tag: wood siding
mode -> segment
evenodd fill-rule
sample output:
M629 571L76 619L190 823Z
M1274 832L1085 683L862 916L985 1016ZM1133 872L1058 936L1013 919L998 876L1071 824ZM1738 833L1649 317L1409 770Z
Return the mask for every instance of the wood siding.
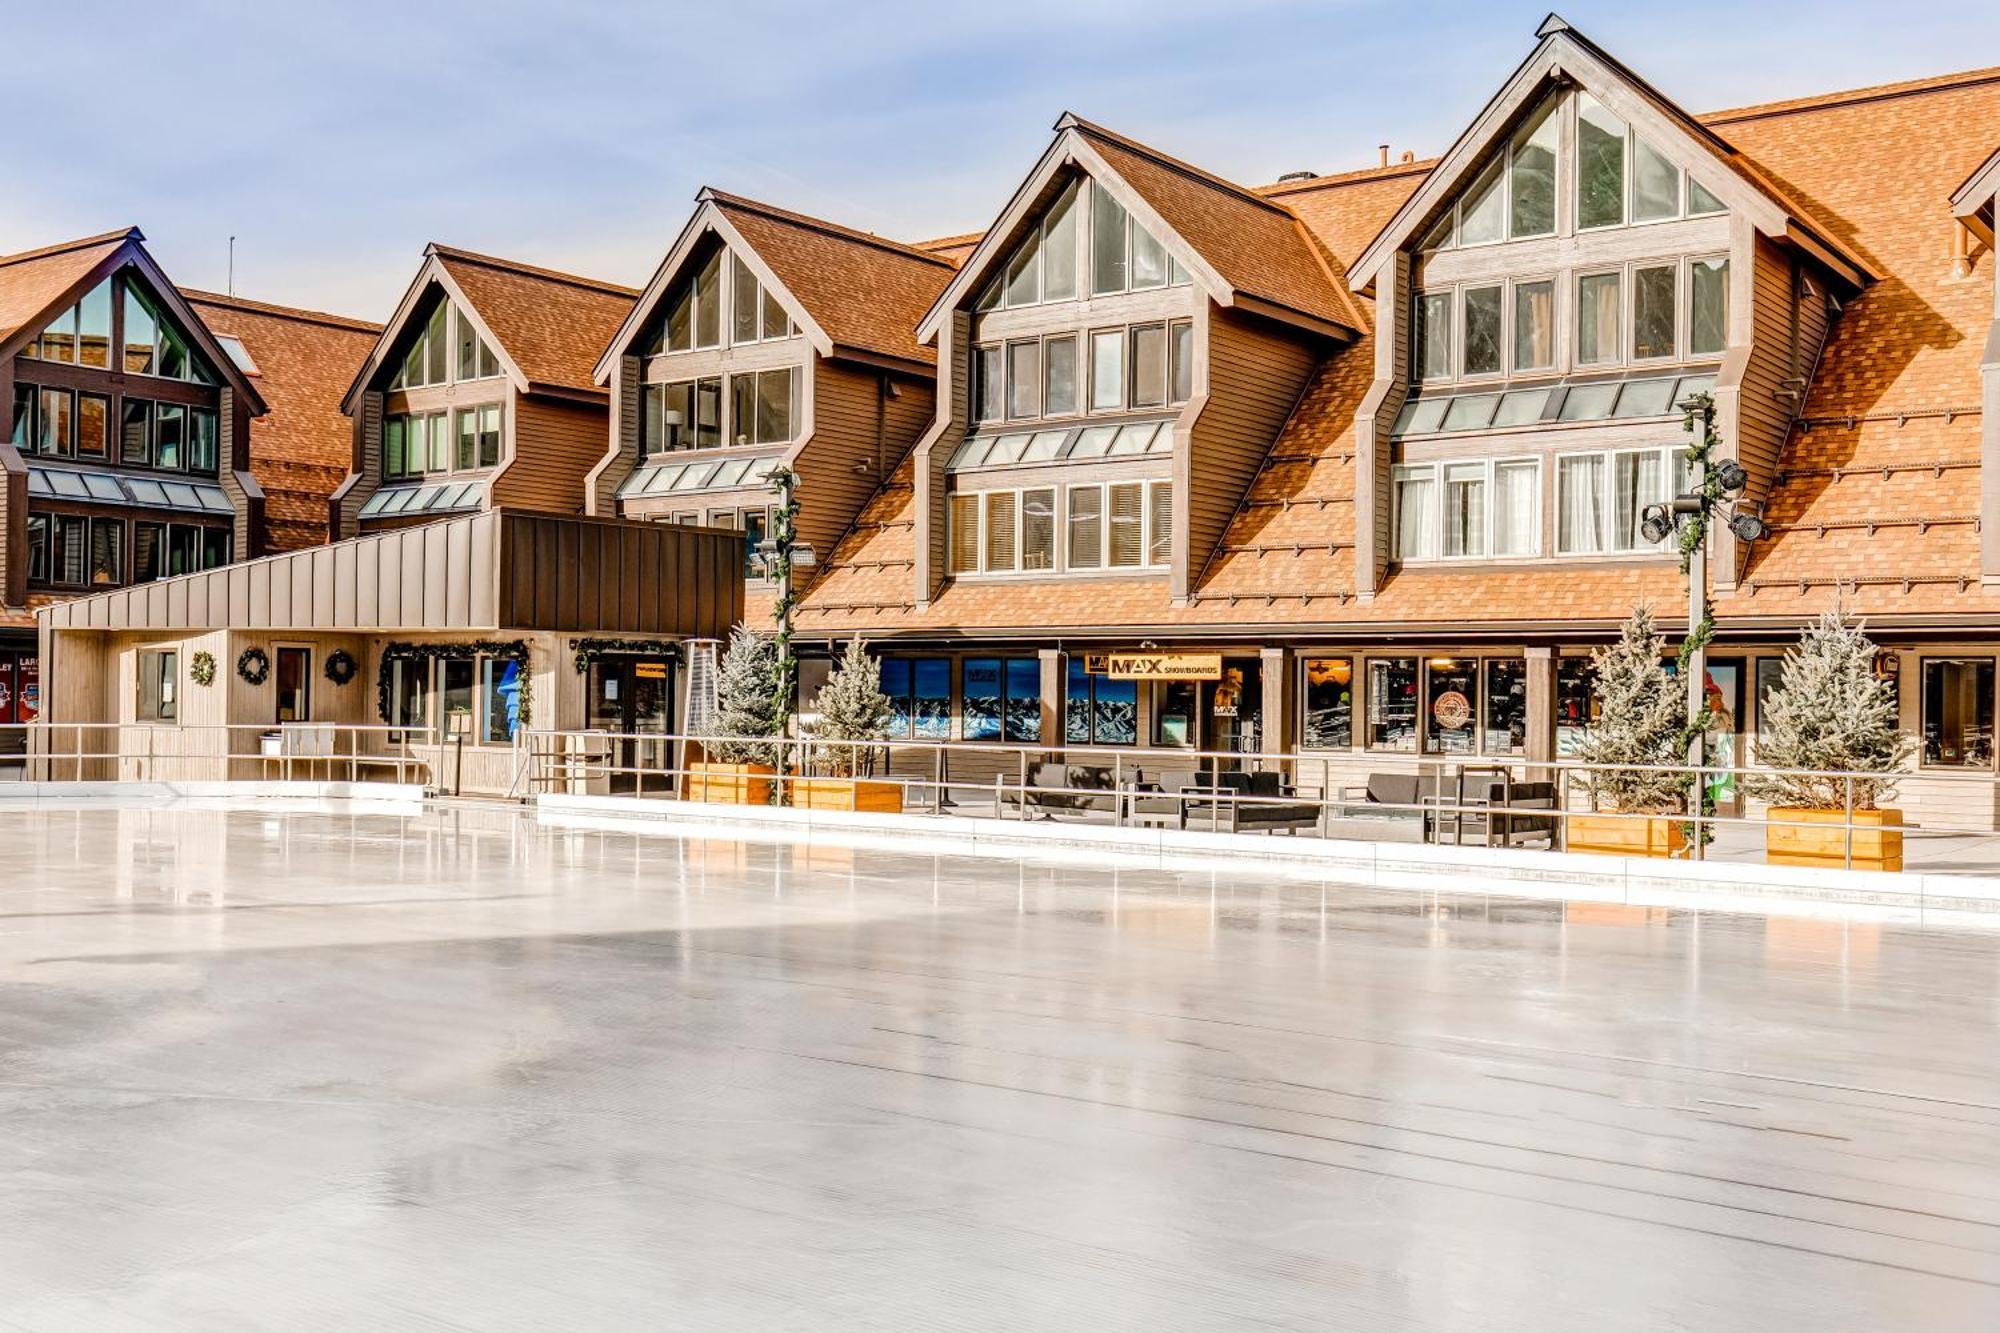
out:
M1206 400L1184 441L1176 440L1172 588L1175 598L1185 597L1222 539L1247 490L1320 360L1316 349L1298 332L1224 307L1211 307L1200 344L1196 389L1199 394L1205 366Z
M381 450L384 410L383 393L371 389L361 395L353 421L353 442L352 469L347 479L335 492L329 503L331 538L336 541L352 537L358 532L361 508L382 484Z
M1734 453L1750 475L1743 499L1753 511L1761 507L1775 479L1782 453L1803 403L1831 327L1832 315L1825 276L1805 270L1799 257L1759 235L1732 255L1732 299L1730 352L1717 388L1719 428L1726 453ZM1726 530L1718 548L1717 583L1732 584L1743 556ZM1737 316L1741 295L1748 295L1750 306L1747 331ZM1749 282L1736 281L1746 248L1749 252ZM1748 348L1740 346L1739 335L1748 332Z
M609 386L611 398L604 452L586 482L585 512L594 515L614 515L618 513L617 490L631 475L638 465L642 385L641 359L635 355L623 355L614 363Z
M932 383L843 362L817 357L806 372L813 377L811 430L791 465L800 477L799 535L825 553L831 548L935 416L935 395Z
M938 366L944 390L937 395L934 420L917 445L913 462L913 507L914 595L917 605L926 607L941 589L947 570L946 477L945 466L970 421L969 362L971 314L962 308L952 311L938 332Z
M1387 261L1376 283L1374 344L1375 378L1356 416L1354 484L1355 585L1358 597L1369 600L1384 581L1392 549L1390 469L1394 458L1390 431L1409 393L1410 377L1411 260L1407 251L1399 251Z
M520 506L548 513L581 513L585 507L585 481L603 456L609 427L607 407L581 404L517 393L508 405L511 450L491 483L490 505Z

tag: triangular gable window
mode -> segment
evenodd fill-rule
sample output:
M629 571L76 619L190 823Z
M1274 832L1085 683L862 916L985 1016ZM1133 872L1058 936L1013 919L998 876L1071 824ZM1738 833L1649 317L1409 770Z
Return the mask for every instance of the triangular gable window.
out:
M113 280L109 276L42 330L37 339L22 350L24 355L50 361L108 369L110 365Z
M663 353L720 348L727 329L727 341L737 346L797 336L798 330L780 299L762 284L749 264L727 247L711 240L709 249L697 250L677 280L668 288L666 299L634 344L635 354L646 358Z
M1000 266L974 303L977 311L1016 307L1077 298L1085 277L1092 296L1188 284L1192 279L1164 245L1122 207L1102 186L1092 181L1086 190L1080 177L1066 185Z
M454 303L439 295L420 321L411 321L417 331L404 352L389 386L392 390L492 378L502 374L497 356L474 325Z
M1554 235L1562 199L1567 196L1577 230L1591 230L1724 212L1723 203L1587 91L1552 94L1541 102L1439 218L1420 245L1426 251ZM1565 124L1573 150L1559 169L1558 160Z

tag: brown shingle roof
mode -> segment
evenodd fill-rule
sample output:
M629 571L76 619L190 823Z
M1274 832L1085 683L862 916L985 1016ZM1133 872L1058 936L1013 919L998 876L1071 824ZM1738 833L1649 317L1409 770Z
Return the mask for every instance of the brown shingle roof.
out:
M1363 327L1356 305L1350 297L1340 259L1325 249L1290 208L1080 118L1065 116L1058 126L1074 128L1160 217L1236 291L1300 313L1352 329Z
M709 188L703 192L836 346L932 365L936 352L916 342L915 329L953 274L951 262L925 250Z
M349 471L352 451L351 424L341 411L341 399L356 370L368 358L382 327L366 321L183 288L182 295L214 334L239 338L257 367L256 381L270 410L251 424L251 470L266 493L265 517L271 550L291 550L328 541L328 498Z
M533 387L549 387L595 393L594 365L639 295L636 289L435 244L429 248Z
M0 343L7 340L31 324L37 325L67 290L125 243L141 239L137 228L129 228L0 257Z

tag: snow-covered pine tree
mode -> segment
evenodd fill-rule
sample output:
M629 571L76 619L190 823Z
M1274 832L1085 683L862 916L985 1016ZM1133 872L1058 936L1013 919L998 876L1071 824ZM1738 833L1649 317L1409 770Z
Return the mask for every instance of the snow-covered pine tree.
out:
M777 746L758 742L755 738L776 736L780 723L774 695L774 681L777 668L776 649L772 639L740 624L733 628L718 667L716 714L710 740L704 745L711 757L726 763L775 763Z
M888 697L880 689L880 663L868 653L857 635L849 644L816 698L818 720L813 732L816 738L831 741L877 741L885 738L891 709ZM853 745L815 746L817 767L827 775L850 778L872 769L873 754L869 747Z
M1650 607L1641 604L1623 625L1617 643L1592 655L1599 711L1579 754L1588 763L1610 765L1676 765L1686 758L1677 751L1685 714L1679 684L1663 665L1664 637L1657 631ZM1682 813L1688 781L1675 773L1611 769L1595 773L1596 788L1620 812L1657 814Z
M1848 624L1837 611L1828 611L1805 629L1798 644L1786 652L1782 682L1762 703L1756 757L1761 767L1884 774L1896 770L1907 755L1911 740L1898 729L1894 686L1874 673L1876 649L1859 623ZM1750 793L1778 806L1825 810L1845 809L1849 788L1846 779L1772 775L1750 777L1745 784ZM1895 794L1893 780L1855 778L1852 791L1855 809L1873 809Z

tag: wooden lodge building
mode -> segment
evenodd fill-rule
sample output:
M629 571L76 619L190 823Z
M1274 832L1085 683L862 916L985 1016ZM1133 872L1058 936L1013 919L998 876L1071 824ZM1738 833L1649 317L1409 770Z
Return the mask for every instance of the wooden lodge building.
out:
M1760 541L1715 536L1708 568L1718 627L1708 681L1735 756L1753 755L1759 707L1802 623L1830 607L1865 617L1919 747L1904 806L2000 820L1988 793L1970 811L1922 772L1995 771L2000 671L2000 386L2000 294L1993 246L2000 163L2000 68L1697 115L1557 17L1442 156L1248 188L1071 115L981 232L910 246L709 190L642 293L435 246L344 393L352 460L326 520L337 539L502 507L737 530L752 548L768 527L772 469L798 474L801 534L820 554L795 612L808 692L841 642L859 634L880 654L900 736L1042 746L1179 747L1308 755L1334 781L1445 757L1527 763L1569 751L1594 716L1588 656L1641 601L1677 632L1687 599L1675 551L1640 531L1643 507L1676 494L1688 395L1711 395L1722 449L1749 477L1739 505L1769 529ZM218 377L206 390L247 421L262 398L176 306ZM593 677L580 710L545 722L630 727ZM760 624L771 600L746 563L745 616ZM15 320L1 260L0 336ZM647 725L675 726L670 692Z

